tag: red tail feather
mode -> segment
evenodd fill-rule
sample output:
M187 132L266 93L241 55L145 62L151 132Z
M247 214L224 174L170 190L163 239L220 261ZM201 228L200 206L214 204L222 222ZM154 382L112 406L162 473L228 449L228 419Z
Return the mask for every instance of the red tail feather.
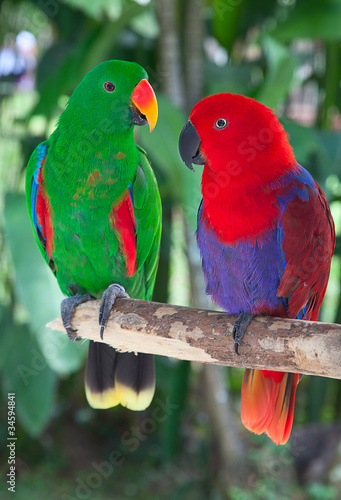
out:
M246 369L244 375L241 397L241 416L244 426L251 431L259 435L264 432L277 444L285 444L289 438L293 421L295 397L296 390L299 380L299 374L296 374Z

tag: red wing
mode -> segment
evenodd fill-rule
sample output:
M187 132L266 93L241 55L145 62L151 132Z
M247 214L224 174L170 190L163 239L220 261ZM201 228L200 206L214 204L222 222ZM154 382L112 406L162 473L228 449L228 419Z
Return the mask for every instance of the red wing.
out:
M119 235L120 243L126 264L127 272L127 276L132 277L136 272L136 228L132 204L129 192L129 190L127 190L121 201L114 207L109 217L113 227Z
M329 276L331 259L335 245L335 231L334 224L327 201L323 192L316 182L314 187L306 187L309 195L309 201L304 201L298 195L287 203L282 216L282 227L283 233L282 248L286 265L276 296L288 297L288 316L294 318L303 310L303 319L314 320L318 319L319 312L326 289Z
M29 212L34 230L36 239L40 250L53 272L56 271L52 255L53 251L54 243L53 227L51 221L51 210L49 198L44 188L43 175L42 175L48 147L45 143L41 143L32 155L29 163L30 171L26 182L27 188L27 197Z

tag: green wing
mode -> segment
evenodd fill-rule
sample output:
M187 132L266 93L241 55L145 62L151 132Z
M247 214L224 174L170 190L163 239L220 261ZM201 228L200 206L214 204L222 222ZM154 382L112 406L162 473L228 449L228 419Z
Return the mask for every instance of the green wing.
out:
M150 300L152 295L158 265L159 251L161 237L162 219L162 206L156 179L148 159L144 150L138 146L139 154L139 164L132 188L133 196L133 208L136 225L137 242L136 261L137 271L144 269L144 273L146 286L146 300Z

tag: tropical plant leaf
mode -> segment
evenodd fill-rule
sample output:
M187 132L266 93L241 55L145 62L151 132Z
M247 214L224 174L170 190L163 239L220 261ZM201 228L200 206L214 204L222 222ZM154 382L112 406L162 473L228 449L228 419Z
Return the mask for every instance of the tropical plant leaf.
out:
M113 52L117 38L124 28L130 24L135 17L143 13L146 7L130 1L124 3L122 12L117 20L98 25L97 29L88 31L86 35L71 44L60 41L46 52L38 69L38 89L40 93L40 98L32 113L34 115L41 114L49 116L55 110L60 94L71 94L87 72L104 60L113 58ZM91 1L92 5L98 4Z
M65 334L48 329L45 325L60 314L60 303L63 298L53 274L45 263L36 245L27 213L25 198L21 195L10 194L6 196L5 219L5 231L16 272L14 287L18 301L25 307L29 316L29 328L35 336L40 348L50 367L62 376L77 370L82 365L86 351L86 345L70 342Z
M122 11L122 0L95 0L97 1L89 0L62 0L72 8L82 10L87 16L92 17L99 20L105 15L112 20L119 18Z
M51 417L55 400L56 384L56 377L54 373L50 368L42 355L34 338L30 333L29 329L24 325L10 325L3 334L7 340L2 345L2 347L6 346L2 366L2 387L4 396L7 400L8 393L15 393L15 402L16 414L21 423L31 436L37 436L43 431L48 422Z
M159 33L159 27L155 12L151 7L147 9L139 15L133 18L130 25L133 30L140 35L148 38L153 39L157 37Z
M264 51L267 63L267 69L264 82L254 97L267 106L273 109L280 103L282 99L286 97L293 82L294 74L294 70L297 64L295 59L287 47L268 35L264 35L261 39L261 44Z
M320 0L310 0L308 1L302 1L298 3L296 8L292 10L287 19L270 32L273 36L282 41L288 42L294 39L310 38L314 39L318 38L322 38L329 41L341 39L341 0L326 0L321 2Z

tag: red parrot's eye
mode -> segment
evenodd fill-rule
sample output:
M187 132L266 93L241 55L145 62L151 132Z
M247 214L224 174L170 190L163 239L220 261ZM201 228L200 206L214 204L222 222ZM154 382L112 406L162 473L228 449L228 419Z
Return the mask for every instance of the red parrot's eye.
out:
M218 129L222 129L224 128L228 125L228 121L226 119L222 118L218 119L215 123L215 127Z
M110 82L105 82L104 85L105 90L108 92L113 92L115 89L115 87L114 83Z

